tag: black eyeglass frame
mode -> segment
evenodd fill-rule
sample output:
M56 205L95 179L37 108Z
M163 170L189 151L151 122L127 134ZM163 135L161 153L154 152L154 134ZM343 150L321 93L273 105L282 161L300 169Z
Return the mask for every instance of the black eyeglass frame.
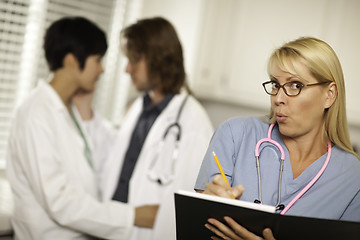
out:
M288 82L282 85L275 81L271 81L273 80L262 83L264 89L266 93L272 96L276 96L281 88L282 88L284 92L287 96L292 97L298 96L301 92L301 91L304 87L320 85L327 84L331 83L329 82L321 82L310 84L302 84L301 82L297 81ZM285 85L294 84L294 83L298 84L302 87L299 88L299 92L295 95L289 95L284 87ZM276 93L269 93L267 90L265 85L269 84L270 83L276 83L280 86L277 89Z

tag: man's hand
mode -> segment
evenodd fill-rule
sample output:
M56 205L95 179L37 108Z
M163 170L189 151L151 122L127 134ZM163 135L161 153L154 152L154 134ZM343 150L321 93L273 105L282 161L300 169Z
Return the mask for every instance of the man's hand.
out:
M143 206L137 207L135 210L135 222L134 224L139 227L152 228L153 228L157 213L159 206L160 205L145 205Z

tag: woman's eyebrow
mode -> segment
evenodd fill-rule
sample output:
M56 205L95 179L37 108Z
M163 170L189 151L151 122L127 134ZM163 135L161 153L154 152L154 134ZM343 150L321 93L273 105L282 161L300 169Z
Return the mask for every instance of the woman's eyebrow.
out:
M277 80L277 78L275 76L271 75L270 76L270 80L278 81Z
M295 81L293 80L297 81L301 81L303 79L295 75L294 75L289 77L285 80L288 81Z

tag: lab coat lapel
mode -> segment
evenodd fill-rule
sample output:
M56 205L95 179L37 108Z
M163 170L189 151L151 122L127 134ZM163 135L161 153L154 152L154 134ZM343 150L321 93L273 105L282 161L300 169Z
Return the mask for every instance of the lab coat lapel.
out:
M147 149L149 147L154 145L155 144L159 143L161 140L167 127L171 124L175 122L178 111L181 103L185 96L185 94L180 94L178 95L174 95L173 99L169 102L168 106L163 110L154 123L149 132L145 142L143 148ZM142 157L144 151L142 151L139 157Z
M130 181L129 201L131 204L138 205L143 201L146 201L140 197L142 196L137 196L137 194L144 194L139 189L140 185L145 191L156 191L159 187L157 183L153 181L150 182L146 176L148 167L153 160L156 154L158 146L164 134L166 128L171 124L175 122L179 107L181 103L185 96L185 94L181 94L179 95L175 95L168 105L157 118L149 132L138 159L135 167L133 175ZM155 203L159 201L159 195L154 192L148 196L154 199L146 199L147 202L152 201Z
M103 199L107 200L111 199L115 190L117 186L124 158L129 145L132 133L142 109L143 104L142 101L142 97L140 97L135 100L126 116L125 115L125 120L121 125L117 136L111 152L106 162L104 167L103 178L103 182L101 183L103 191Z

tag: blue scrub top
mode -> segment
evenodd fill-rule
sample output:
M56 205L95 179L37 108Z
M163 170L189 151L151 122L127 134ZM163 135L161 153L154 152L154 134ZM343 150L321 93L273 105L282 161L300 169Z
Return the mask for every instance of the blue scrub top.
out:
M204 190L206 185L219 171L212 154L215 151L231 186L242 184L246 188L240 199L252 202L258 198L258 180L256 167L255 148L257 142L261 139L267 137L269 125L260 118L252 117L243 118L237 117L228 120L219 126L215 131L204 159L196 182L195 189ZM314 185L290 208L286 214L329 219L336 219L360 222L360 161L353 155L335 146L332 149L330 161L324 172ZM325 161L327 153L322 156L313 163L299 176L295 180L293 177L289 153L281 138L278 127L276 124L271 135L272 139L278 142L283 148L285 152L284 168L281 186L281 204L287 205L314 177L318 173ZM262 202L266 204L275 206L278 199L278 184L280 165L280 152L277 147L270 143L265 142L259 147L262 190Z

